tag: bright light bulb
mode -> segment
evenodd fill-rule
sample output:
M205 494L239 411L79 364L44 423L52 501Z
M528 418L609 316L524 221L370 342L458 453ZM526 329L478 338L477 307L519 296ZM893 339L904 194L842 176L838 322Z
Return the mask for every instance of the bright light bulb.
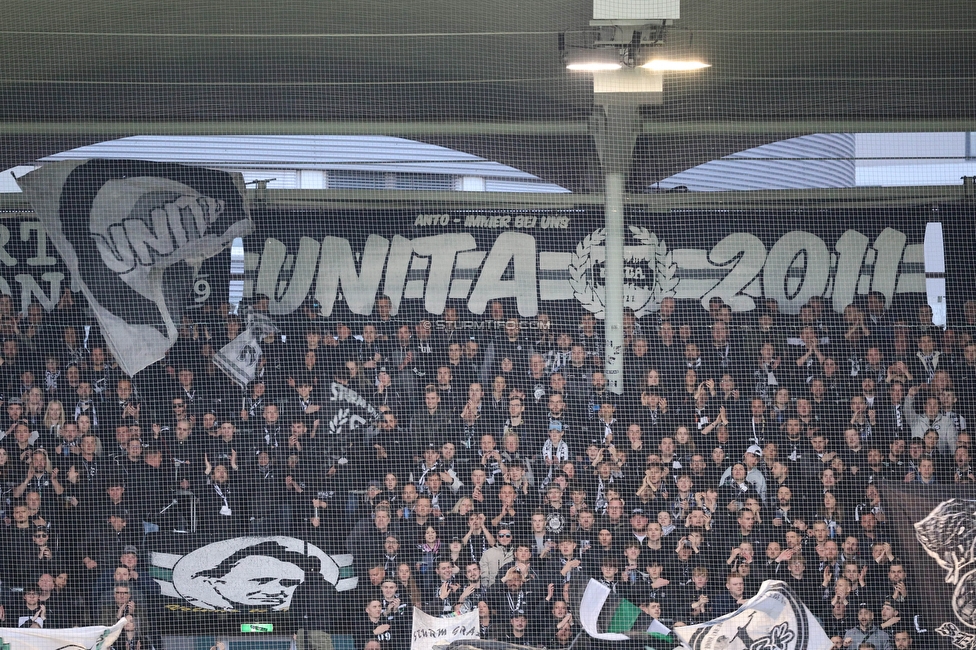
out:
M571 63L566 66L568 70L578 71L593 72L618 70L622 68L622 65L618 63L604 62L582 62L580 63Z
M641 67L655 71L691 71L711 67L709 64L699 61L686 61L676 60L656 59L648 62L641 66Z

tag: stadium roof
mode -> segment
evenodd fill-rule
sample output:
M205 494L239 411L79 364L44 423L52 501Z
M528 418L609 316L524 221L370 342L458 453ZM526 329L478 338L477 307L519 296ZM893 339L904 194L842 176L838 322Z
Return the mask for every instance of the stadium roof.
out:
M0 53L5 66L0 82L0 168L24 164L56 152L125 135L156 134L371 134L409 137L502 162L577 192L600 190L598 159L585 125L592 109L591 80L565 70L556 51L559 32L585 27L592 12L588 0L484 3L478 0L409 0L382 4L285 0L272 6L243 0L223 3L193 1L176 5L142 0L65 3L54 0L17 0L5 4ZM976 17L970 4L957 0L925 5L909 0L884 0L769 3L763 0L684 0L677 36L693 45L714 67L689 76L667 75L664 105L647 108L631 188L640 188L701 163L779 139L818 132L975 131L972 106L976 104Z
M474 186L486 191L563 192L567 190L526 172L470 154L407 139L382 136L264 136L133 136L88 145L42 157L39 163L72 159L130 159L198 165L242 172L246 182L263 180L270 189L321 189L338 186L333 182L356 174L365 181L390 174L397 176L389 187L403 189L403 180L416 179L419 190L426 181L433 189L462 189L461 178L475 178L481 181ZM0 192L19 191L11 177L0 177ZM34 166L22 166L13 170L20 177Z

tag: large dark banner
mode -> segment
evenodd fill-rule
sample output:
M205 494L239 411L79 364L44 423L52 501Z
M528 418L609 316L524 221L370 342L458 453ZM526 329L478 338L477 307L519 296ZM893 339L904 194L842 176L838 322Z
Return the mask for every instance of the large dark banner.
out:
M3 219L0 223L0 293L12 296L15 310L24 312L32 302L38 302L47 312L54 309L64 287L70 285L71 280L66 267L49 239L41 222L36 219Z
M47 311L53 311L64 288L69 287L76 292L79 287L73 286L70 274L39 220L32 218L0 218L0 293L11 296L16 312L25 312L30 303L38 303ZM192 292L187 296L186 310L200 309L208 301L225 302L228 291L230 253L226 251L204 261L199 271L193 278Z
M390 296L394 310L440 314L448 304L473 314L482 314L491 300L501 297L513 303L522 317L569 308L588 310L602 318L605 252L602 209L590 206L577 209L533 211L489 211L361 210L289 211L264 207L253 210L255 233L245 239L245 298L268 297L273 316L293 313L309 297L316 299L325 313L369 314L378 295ZM922 207L846 210L686 211L664 214L628 209L625 248L625 303L641 316L655 311L664 296L702 305L716 295L741 313L753 310L764 298L776 298L784 312L795 313L810 296L821 295L837 313L858 296L879 290L893 304L925 301L924 239L926 223L940 220L944 226L950 315L955 317L971 290L971 210L944 206L938 213ZM32 219L0 220L0 293L11 295L19 312L34 300L50 311L70 278L39 221ZM228 252L207 260L194 280L187 309L225 301L230 274Z
M883 482L882 490L889 529L894 537L899 554L909 568L910 596L917 604L925 628L947 641L947 646L964 650L976 650L976 487L936 486Z
M245 240L245 298L268 297L273 316L292 313L310 296L316 300L325 316L338 313L370 314L377 296L388 295L395 309L439 315L449 305L472 314L483 314L491 301L500 298L511 302L523 318L567 308L587 310L603 318L605 245L602 208L589 208L558 211L347 211L293 212L268 210L255 214L256 233ZM655 311L664 297L704 304L717 295L738 312L752 311L767 297L778 301L783 312L794 313L812 296L823 296L837 313L859 296L878 290L891 302L925 299L924 237L930 211L908 208L896 210L859 210L645 213L635 209L627 213L625 237L625 302L639 317Z

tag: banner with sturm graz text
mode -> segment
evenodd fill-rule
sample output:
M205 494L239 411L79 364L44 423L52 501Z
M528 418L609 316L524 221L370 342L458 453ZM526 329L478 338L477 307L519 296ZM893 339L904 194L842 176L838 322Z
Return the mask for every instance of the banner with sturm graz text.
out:
M478 612L474 610L458 616L438 617L427 614L419 609L413 608L412 625L411 650L432 650L445 647L453 641L463 639L478 639L480 635Z

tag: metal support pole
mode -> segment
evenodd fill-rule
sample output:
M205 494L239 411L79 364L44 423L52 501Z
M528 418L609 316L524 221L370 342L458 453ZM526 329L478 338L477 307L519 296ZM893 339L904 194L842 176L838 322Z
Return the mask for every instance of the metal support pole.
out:
M605 176L605 215L606 233L605 248L606 252L605 265L605 370L608 390L616 394L622 394L624 389L623 364L624 333L623 328L623 304L624 272L623 267L624 239L624 189L625 177L622 173L607 172Z
M613 98L596 107L590 122L590 129L599 154L604 173L605 219L605 277L604 312L605 344L604 366L608 391L618 395L622 394L624 389L623 365L624 335L623 324L624 254L624 190L631 167L634 146L640 127L638 104L621 98Z

